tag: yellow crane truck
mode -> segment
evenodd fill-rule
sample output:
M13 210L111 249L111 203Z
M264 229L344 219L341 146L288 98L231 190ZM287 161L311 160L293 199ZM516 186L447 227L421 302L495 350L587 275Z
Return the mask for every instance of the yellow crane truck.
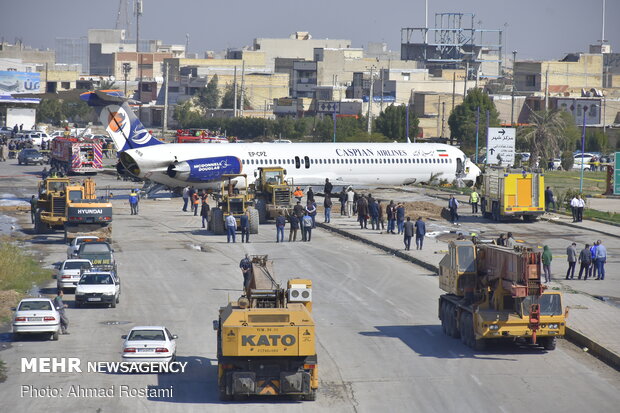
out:
M481 211L483 216L498 221L505 219L523 217L523 221L530 222L535 220L544 213L544 174L540 171L528 171L492 166L488 166L479 179Z
M225 400L252 395L288 395L307 400L315 400L318 387L318 367L315 346L315 329L312 314L312 281L305 279L290 279L284 289L273 278L272 262L265 256L251 256L251 275L245 287L244 295L219 310L219 319L214 321L214 328L217 332L218 384L220 399Z
M39 182L34 227L36 233L43 233L57 229L64 229L65 242L77 235L96 235L103 239L111 239L112 204L108 201L96 198L95 182L90 177L81 182L72 182L68 177L49 177Z
M294 205L292 204L293 196L292 186L286 181L286 170L281 167L259 167L255 173L256 181L254 185L254 195L260 223L265 223L270 219L275 219L281 212L284 216L288 216L292 211Z
M546 286L541 283L541 254L526 246L505 247L487 243L473 243L467 240L450 241L447 255L439 263L439 287L447 293L439 297L439 316L444 333L455 338L460 338L463 343L477 350L482 350L490 339L523 339L533 344L540 344L547 350L555 349L557 337L562 337L565 333L565 315L563 311L561 294L556 291L545 291Z

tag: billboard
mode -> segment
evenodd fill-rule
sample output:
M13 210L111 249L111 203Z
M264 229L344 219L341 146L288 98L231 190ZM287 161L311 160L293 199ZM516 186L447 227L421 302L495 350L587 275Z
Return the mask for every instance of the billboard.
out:
M557 99L557 109L571 113L575 119L576 125L583 125L584 117L584 106L587 107L586 113L586 125L601 125L601 99Z
M488 128L487 139L487 151L486 164L493 165L500 165L507 166L514 165L515 159L516 128Z
M40 93L40 73L36 72L0 71L0 95L6 95L24 93Z

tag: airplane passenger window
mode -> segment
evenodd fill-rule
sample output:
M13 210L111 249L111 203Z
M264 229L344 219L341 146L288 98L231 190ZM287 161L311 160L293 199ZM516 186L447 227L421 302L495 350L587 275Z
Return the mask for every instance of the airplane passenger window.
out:
M432 162L435 163L436 163L436 159L432 159Z

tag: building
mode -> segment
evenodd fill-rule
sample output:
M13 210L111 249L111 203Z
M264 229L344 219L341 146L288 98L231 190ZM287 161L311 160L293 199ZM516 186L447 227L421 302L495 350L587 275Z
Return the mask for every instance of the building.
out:
M55 38L56 63L70 65L80 65L80 69L78 71L81 73L89 73L89 67L88 63L89 53L88 38L85 36L78 38Z
M275 58L288 58L304 60L314 60L314 50L318 48L351 48L351 41L344 39L313 39L311 35L307 32L295 32L288 38L258 38L254 39L253 50L265 53L266 64L271 70L275 70Z
M0 42L0 59L15 59L20 60L23 62L42 65L48 64L49 65L54 65L56 61L55 55L55 51L51 50L40 50L25 46L21 43L13 45L5 42Z

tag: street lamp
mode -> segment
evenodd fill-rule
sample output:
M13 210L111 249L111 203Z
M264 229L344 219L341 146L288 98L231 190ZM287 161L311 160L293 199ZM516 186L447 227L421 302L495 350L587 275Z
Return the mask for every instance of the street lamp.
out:
M515 65L517 52L516 50L512 52L513 56L513 80L511 98L512 103L511 104L511 126L515 125L514 124L514 117L515 95L515 88L516 78Z
M124 91L124 95L127 96L127 85L128 75L131 70L131 64L126 62L122 64L122 68L124 76L124 84L125 82Z

